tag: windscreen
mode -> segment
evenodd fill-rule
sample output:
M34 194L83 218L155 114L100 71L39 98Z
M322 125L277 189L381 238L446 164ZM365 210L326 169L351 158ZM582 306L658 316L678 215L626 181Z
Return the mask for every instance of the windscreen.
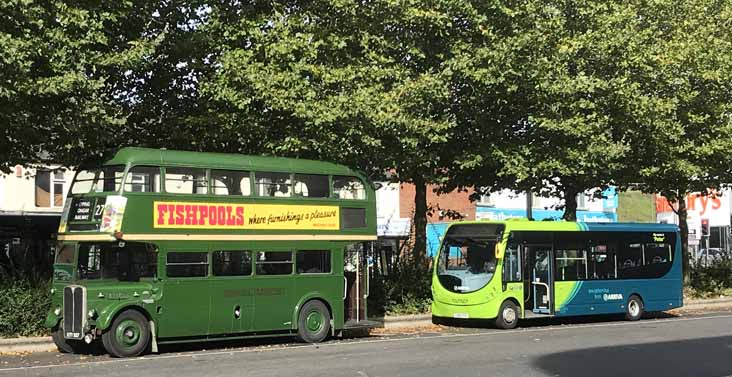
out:
M503 229L503 225L489 224L467 224L463 225L455 225L449 228L444 238L441 248L437 266L438 279L444 288L454 293L468 293L476 291L487 285L495 273L497 261L495 255L495 248L500 239Z
M122 281L136 281L142 278L156 277L157 268L157 254L155 246L151 244L134 242L115 242L111 243L83 243L79 245L77 271L80 280L89 280L110 279Z
M85 169L78 171L72 184L70 192L73 194L83 194L93 192L116 192L120 189L124 172L124 166L120 165L111 165L93 169Z

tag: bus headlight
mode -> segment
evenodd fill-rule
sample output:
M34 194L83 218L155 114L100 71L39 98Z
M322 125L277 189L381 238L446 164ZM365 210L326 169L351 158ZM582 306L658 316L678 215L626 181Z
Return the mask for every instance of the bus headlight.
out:
M55 316L59 316L60 315L62 310L60 309L62 308L58 307L56 308L55 308L53 312Z
M97 315L97 313L95 309L92 309L88 311L87 315L89 319L94 319Z

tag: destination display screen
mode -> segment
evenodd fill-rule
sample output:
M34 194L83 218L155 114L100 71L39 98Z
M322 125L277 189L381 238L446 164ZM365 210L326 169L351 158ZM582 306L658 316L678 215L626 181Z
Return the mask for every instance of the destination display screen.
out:
M69 222L79 222L100 221L101 219L104 207L104 198L78 198L73 200L68 219Z

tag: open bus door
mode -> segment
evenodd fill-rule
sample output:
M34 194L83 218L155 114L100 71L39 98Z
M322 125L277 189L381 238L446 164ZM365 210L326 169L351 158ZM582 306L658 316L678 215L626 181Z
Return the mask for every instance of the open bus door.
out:
M524 246L524 254L527 259L524 293L525 291L525 308L535 314L553 314L553 255L552 245L543 245L529 244Z
M369 294L370 269L372 267L368 261L368 255L369 251L373 252L373 242L364 242L362 243L357 243L346 246L344 256L344 328L348 329L357 328L369 328L374 327L379 324L377 322L368 320L367 301Z

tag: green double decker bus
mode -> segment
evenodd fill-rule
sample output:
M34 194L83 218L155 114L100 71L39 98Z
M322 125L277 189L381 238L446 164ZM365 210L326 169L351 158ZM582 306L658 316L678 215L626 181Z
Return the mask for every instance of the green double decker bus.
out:
M70 189L59 230L52 293L52 303L46 321L61 352L80 352L91 343L101 341L111 356L129 357L156 350L159 344L286 335L295 335L305 342L319 342L350 327L367 326L368 269L364 263L372 241L376 239L375 187L362 174L340 165L324 162L283 158L131 148L123 148L100 166L81 166Z

